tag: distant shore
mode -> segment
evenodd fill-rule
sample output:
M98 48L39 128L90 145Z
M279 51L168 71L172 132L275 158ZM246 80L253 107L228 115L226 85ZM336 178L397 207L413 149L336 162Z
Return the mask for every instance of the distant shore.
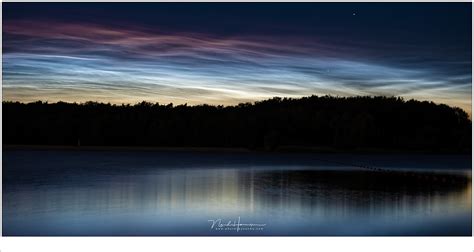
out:
M374 149L362 149L342 150L333 148L325 147L288 146L282 146L274 150L241 148L219 147L183 147L139 146L79 146L57 145L2 145L3 150L22 150L26 149L39 150L64 150L87 151L165 151L188 152L203 152L244 153L304 153L327 154L435 154L458 155L472 155L469 153L441 152L418 151L414 151Z
M52 149L53 150L74 150L97 151L185 151L208 152L251 152L253 151L248 149L242 148L224 148L202 147L170 147L148 146L76 146L54 145L3 145L3 150L29 149L46 150Z

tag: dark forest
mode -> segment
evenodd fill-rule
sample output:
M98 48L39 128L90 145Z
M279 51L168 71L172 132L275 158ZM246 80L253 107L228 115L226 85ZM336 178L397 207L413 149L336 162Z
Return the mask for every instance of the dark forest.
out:
M36 102L27 104L16 102L3 102L3 145L113 146L188 147L241 148L270 151L287 150L405 152L465 153L471 153L471 121L465 111L445 105L393 97L352 97L312 96L297 99L285 98L274 98L253 103L244 103L234 106L217 106L205 105L191 106L142 102L134 105L115 105L93 102L87 102L82 104L61 102L55 103Z

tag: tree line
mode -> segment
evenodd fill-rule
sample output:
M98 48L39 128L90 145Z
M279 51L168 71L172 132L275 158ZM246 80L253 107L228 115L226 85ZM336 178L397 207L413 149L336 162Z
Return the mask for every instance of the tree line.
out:
M300 98L276 98L250 103L243 103L233 106L221 106L201 105L191 106L142 102L134 105L126 104L118 105L93 102L79 103L49 103L40 101L31 103L3 102L3 144L10 145L131 146L187 147L211 147L246 148L256 150L277 150L292 147L297 148L312 148L329 151L348 151L363 150L382 151L471 153L471 121L466 112L459 108L423 101L407 100L397 97L351 97L311 96Z

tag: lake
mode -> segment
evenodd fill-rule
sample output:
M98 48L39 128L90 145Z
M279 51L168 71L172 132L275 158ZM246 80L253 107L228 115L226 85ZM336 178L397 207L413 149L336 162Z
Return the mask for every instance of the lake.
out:
M223 152L102 150L8 149L3 151L3 236L158 236L162 235L197 236L263 236L267 235L288 236L364 236L419 235L423 236L442 235L470 236L472 231L471 192L471 155L359 155ZM383 173L353 165L359 164L386 169ZM423 174L438 174L436 180Z

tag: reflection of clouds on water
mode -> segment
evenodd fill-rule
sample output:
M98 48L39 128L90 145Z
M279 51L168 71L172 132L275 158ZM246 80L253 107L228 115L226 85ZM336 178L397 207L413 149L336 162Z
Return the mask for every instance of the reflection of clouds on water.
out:
M137 170L133 167L119 172L113 171L65 178L68 182L59 180L49 184L25 184L5 193L3 198L8 202L4 210L7 222L16 223L26 220L33 223L36 218L48 219L52 223L63 225L72 222L86 222L102 232L121 232L109 229L114 226L131 225L137 233L156 234L171 232L170 225L181 227L192 224L198 226L201 221L210 218L233 218L241 216L249 220L267 223L266 233L285 234L285 229L294 228L294 234L323 234L327 231L333 234L357 234L376 230L387 233L401 223L412 224L414 220L429 223L464 215L471 210L471 184L421 184L417 182L391 181L377 173L354 169L350 170L332 169L299 169L294 166L291 170L284 167L260 169L256 167L224 168L167 168ZM204 232L197 228L185 231L178 228L173 232L188 234ZM357 227L345 227L341 222L357 224L365 223L367 230ZM88 230L67 229L63 232L87 233ZM56 230L53 224L52 233ZM99 219L103 222L91 221ZM312 222L315 226L309 227Z

